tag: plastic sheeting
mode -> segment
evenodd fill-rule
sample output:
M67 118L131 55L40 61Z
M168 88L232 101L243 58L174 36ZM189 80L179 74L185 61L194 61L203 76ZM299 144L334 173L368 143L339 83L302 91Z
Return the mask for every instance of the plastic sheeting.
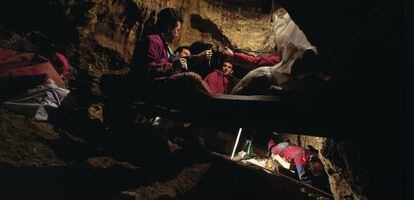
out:
M278 50L282 52L282 61L274 66L277 72L286 73L290 74L292 70L292 66L297 59L301 57L306 50L313 50L317 55L317 51L316 47L311 45L306 36L303 32L290 17L288 13L285 13L283 16L274 15L274 21L272 24L272 28L268 31L267 36L263 42L265 49L273 49L276 45L278 48Z
M24 94L4 103L4 107L8 110L15 113L24 115L28 117L32 117L37 120L44 121L48 120L48 111L57 108L61 105L61 101L71 92L69 90L58 87L50 78L46 84L39 85L32 89L30 89Z

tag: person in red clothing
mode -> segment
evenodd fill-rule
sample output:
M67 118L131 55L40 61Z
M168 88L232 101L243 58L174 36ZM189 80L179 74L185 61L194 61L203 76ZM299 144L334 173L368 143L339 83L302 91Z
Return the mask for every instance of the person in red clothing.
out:
M236 52L235 54L230 48L226 47L225 48L224 53L229 57L234 65L237 65L245 68L250 71L259 67L264 66L271 66L275 65L281 61L281 55L278 53L270 54L266 55L266 54L254 56Z
M312 177L318 177L322 175L324 171L321 161L320 161L316 152L310 150L304 149L301 147L289 144L288 142L283 142L276 144L272 139L268 143L268 150L274 155L278 155L285 161L295 166L295 168L300 180L307 183L312 184Z
M233 65L229 62L227 61L225 62L224 62L221 70L219 69L214 70L214 71L206 76L204 80L210 87L212 93L228 94L237 81L237 77L236 79L232 74L234 73L233 69Z

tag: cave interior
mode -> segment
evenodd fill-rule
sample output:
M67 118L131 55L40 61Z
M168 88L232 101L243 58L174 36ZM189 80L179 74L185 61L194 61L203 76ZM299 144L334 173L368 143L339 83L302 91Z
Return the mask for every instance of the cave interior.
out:
M73 78L65 84L70 92L58 108L50 110L49 120L40 121L0 107L0 199L253 199L277 198L282 199L401 199L405 172L402 161L404 154L402 102L403 84L401 2L387 3L376 1L361 2L322 0L313 1L293 0L161 0L154 1L136 0L43 0L31 1L15 0L0 2L0 50L26 51L29 44L33 52L48 59L50 47L66 56L72 68ZM135 86L126 80L132 67L131 60L136 46L143 36L151 33L157 12L166 7L178 8L184 19L179 37L172 43L172 47L191 46L194 55L206 49L213 49L213 56L209 62L197 63L210 67L197 69L197 73L204 77L213 70L219 68L226 56L218 49L225 46L247 54L257 54L264 50L263 40L275 21L275 15L283 15L286 11L318 51L317 59L306 53L293 64L292 78L307 74L314 74L304 81L303 93L277 97L269 96L267 88L255 95L218 95L207 101L195 99L180 108L159 104L170 100L163 96L141 93L142 100L133 99L130 94ZM290 171L270 172L255 166L234 161L230 159L240 127L242 131L236 152L241 150L247 140L252 140L256 157L268 157L267 140L286 141L305 148L310 146L317 151L324 168L324 174L315 187L305 185ZM11 81L3 78L2 69L5 65L0 64L0 102L9 101L42 80L36 77L23 81L19 79ZM235 76L241 79L250 72L245 68L235 65ZM161 116L163 120L162 126L154 127L154 119ZM394 159L391 168L387 162L388 158Z

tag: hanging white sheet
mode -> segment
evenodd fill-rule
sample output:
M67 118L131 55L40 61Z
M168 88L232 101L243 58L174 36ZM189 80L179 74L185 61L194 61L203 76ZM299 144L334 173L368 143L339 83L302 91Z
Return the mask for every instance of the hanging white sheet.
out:
M263 45L266 50L273 49L276 45L282 53L282 61L274 66L277 72L286 73L290 74L292 70L292 66L297 59L301 57L306 50L311 50L318 54L316 47L311 45L306 36L303 32L290 17L287 11L283 16L274 15L274 21L272 24L271 28L267 34L267 37L263 41Z

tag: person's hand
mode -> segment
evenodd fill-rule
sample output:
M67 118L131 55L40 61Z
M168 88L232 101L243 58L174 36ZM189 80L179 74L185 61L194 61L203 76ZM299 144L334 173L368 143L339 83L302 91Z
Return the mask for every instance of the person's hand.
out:
M204 51L198 54L197 56L202 59L211 59L212 55L212 50L208 50Z
M226 55L231 57L235 54L234 53L230 48L226 47L225 46L224 52Z
M227 77L228 78L235 78L233 75L233 74L227 72L223 72L223 76Z
M181 69L188 70L187 61L185 58L180 58L179 60Z

